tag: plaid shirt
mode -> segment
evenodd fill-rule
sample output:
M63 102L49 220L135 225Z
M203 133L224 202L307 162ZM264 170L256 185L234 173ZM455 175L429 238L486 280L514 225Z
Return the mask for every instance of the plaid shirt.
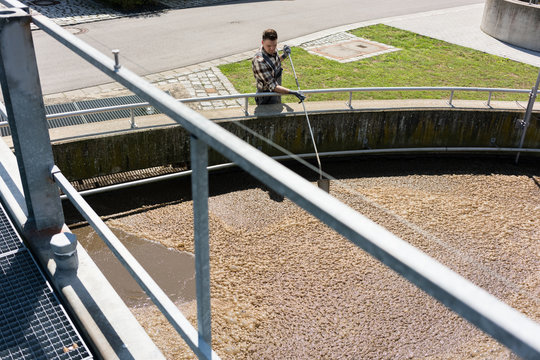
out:
M252 60L252 67L254 76L257 82L257 90L261 92L273 92L278 84L278 80L275 76L274 70L265 60L261 54L264 50L261 46L260 52L257 53ZM265 53L270 59L273 63L278 73L281 68L281 59L277 52L273 55L271 55L265 52Z

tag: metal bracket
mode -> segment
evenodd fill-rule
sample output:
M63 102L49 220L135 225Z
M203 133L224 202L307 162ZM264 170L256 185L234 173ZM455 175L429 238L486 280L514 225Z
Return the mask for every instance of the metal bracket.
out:
M119 63L119 50L117 49L115 49L111 51L114 55L115 64L114 66L114 70L117 71L121 68L121 65Z

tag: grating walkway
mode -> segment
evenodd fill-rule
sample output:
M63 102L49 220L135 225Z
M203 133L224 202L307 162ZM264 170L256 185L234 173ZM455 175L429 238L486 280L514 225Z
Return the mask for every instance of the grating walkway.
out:
M24 245L0 204L0 359L92 359L91 354L61 305L29 251Z
M50 105L45 105L45 110L47 115L74 111L85 110L121 105L128 105L146 102L136 95L129 95L127 96L80 101L69 103ZM131 117L130 110L116 110L100 113L73 116L59 119L51 119L47 120L48 128L53 128L106 121ZM134 116L143 116L151 114L160 114L158 110L150 106L145 108L139 108L133 109ZM10 136L11 132L8 126L0 128L0 136Z

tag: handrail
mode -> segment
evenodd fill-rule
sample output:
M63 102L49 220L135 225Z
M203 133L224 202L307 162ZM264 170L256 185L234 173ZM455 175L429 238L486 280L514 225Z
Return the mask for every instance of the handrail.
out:
M306 94L315 94L348 92L350 95L347 104L350 109L352 109L352 93L359 92L375 92L398 91L451 91L451 96L448 103L452 106L453 94L456 91L489 92L487 105L490 106L492 94L497 92L502 93L518 93L529 94L532 90L524 89L500 88L478 87L354 87L351 88L310 89L302 91ZM46 116L47 120L59 119L68 117L123 110L132 110L151 106L150 102L142 102L138 103L111 106L50 114ZM183 103L237 99L246 99L246 102L249 98L260 97L281 96L283 95L272 92L267 93L250 93L188 98L177 99L178 102ZM246 103L244 110L246 116L249 116L248 108ZM0 127L8 126L8 122L0 122ZM3 104L0 103L0 115L2 115L2 108Z
M190 323L165 293L127 249L76 190L55 165L51 171L51 175L60 188L70 200L75 207L99 235L130 274L144 290L186 342L194 351L200 357L205 356L200 349L208 348L208 344L198 336L197 331ZM212 350L210 359L219 359L218 355Z
M334 93L343 92L347 92L351 93L355 92L390 91L463 91L488 92L490 99L492 93L496 92L517 93L530 93L530 90L524 89L498 88L457 87L361 87L357 88L340 88L320 89L302 90L306 94ZM142 108L152 105L147 102L132 104L120 105L91 109L82 110L59 113L47 115L47 119L57 119L71 116L84 115L119 110L124 110ZM176 99L182 103L190 103L208 101L226 100L235 99L247 99L257 97L281 96L284 94L279 94L272 92L266 93L250 93L202 97Z
M540 149L522 148L504 148L472 147L430 147L426 148L400 148L348 150L325 152L318 153L322 157L338 157L362 155L399 154L430 153L462 153L464 152L505 154L522 152L525 153L540 154ZM182 177L191 176L193 170L185 170L183 171L161 175L109 185L91 189L78 191L81 196L86 196L98 194L149 184L161 181L174 179ZM224 163L216 165L208 166L207 171L216 171L236 167L236 163ZM316 157L315 153L294 154L295 158L307 159ZM273 160L280 161L293 159L290 155L280 155L278 156L271 156ZM59 197L63 200L67 199L66 194Z

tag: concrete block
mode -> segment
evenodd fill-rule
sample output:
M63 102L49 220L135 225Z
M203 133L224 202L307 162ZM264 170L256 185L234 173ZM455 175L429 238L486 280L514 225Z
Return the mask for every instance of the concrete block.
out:
M540 5L531 4L517 0L486 0L481 28L487 34L497 39L517 46L535 51L540 51Z

